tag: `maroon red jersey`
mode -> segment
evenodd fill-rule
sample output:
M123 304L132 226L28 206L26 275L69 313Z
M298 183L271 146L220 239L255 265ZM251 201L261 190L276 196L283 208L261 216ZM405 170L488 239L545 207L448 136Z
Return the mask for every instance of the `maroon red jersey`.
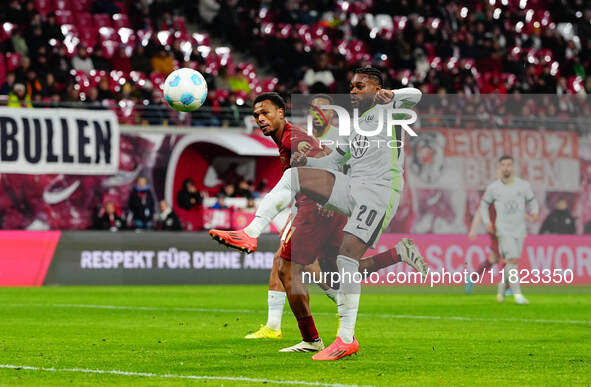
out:
M312 157L322 150L320 143L313 137L308 135L305 130L288 122L285 126L280 142L277 144L279 149L281 166L284 171L290 167L290 162L292 151L300 152Z

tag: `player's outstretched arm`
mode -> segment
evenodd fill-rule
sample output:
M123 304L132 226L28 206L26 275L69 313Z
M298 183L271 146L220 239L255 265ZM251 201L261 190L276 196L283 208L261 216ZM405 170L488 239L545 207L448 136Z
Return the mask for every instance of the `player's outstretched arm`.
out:
M486 190L480 204L479 211L482 221L485 226L488 233L492 233L492 227L491 220L489 215L488 208L494 200L491 185L489 185Z

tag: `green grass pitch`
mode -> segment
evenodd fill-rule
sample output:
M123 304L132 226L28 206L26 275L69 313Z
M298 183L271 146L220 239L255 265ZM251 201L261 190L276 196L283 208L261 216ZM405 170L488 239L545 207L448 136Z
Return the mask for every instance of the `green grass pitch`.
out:
M504 304L497 304L490 289L480 288L471 296L462 295L462 288L424 290L419 294L388 294L367 292L362 295L356 334L360 343L360 354L335 362L314 362L309 354L278 353L279 348L297 343L300 339L296 323L286 305L282 340L246 341L243 336L266 321L266 287L262 286L219 286L84 287L0 288L0 385L152 385L274 385L279 382L288 383L363 385L591 385L591 288L573 288L569 290L525 289L531 305L517 307L510 296ZM313 294L310 300L321 337L328 345L334 338L337 324L334 305L322 294ZM123 371L131 374L101 373L104 371Z

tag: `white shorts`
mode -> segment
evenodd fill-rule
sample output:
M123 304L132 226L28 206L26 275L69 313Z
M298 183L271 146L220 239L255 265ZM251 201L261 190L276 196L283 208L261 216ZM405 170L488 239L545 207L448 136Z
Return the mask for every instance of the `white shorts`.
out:
M397 210L400 194L389 186L369 184L355 180L339 172L330 171L335 177L335 182L329 199L325 206L343 213L349 218L344 231L357 237L370 248L374 248L383 230L390 222Z
M507 259L520 258L521 256L524 243L524 237L517 237L509 235L497 235L498 240L499 244L499 251L504 258Z

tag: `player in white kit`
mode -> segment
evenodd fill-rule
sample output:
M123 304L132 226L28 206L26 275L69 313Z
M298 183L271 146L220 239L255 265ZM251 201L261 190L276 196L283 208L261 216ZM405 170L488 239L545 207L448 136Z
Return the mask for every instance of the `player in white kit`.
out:
M377 240L395 214L403 185L403 132L400 126L393 127L390 136L387 129L379 125L387 122L386 117L391 108L411 108L421 100L421 92L413 88L394 90L383 89L383 80L379 71L370 67L356 70L350 85L351 104L363 114L354 122L360 130L351 130L348 142L339 143L335 152L318 159L308 158L303 154L292 154L292 168L288 169L274 188L262 200L254 219L245 229L233 233L256 249L256 238L279 211L288 206L299 191L323 206L335 209L349 217L337 260L338 269L342 276L338 296L339 312L341 323L337 339L328 347L314 356L314 360L335 360L358 352L359 345L354 336L361 284L353 279L359 270L359 261L368 249L375 247ZM396 247L398 253L410 260L423 261L415 245L408 239L403 239ZM350 167L350 175L345 175L338 171L348 153L352 157L346 162ZM360 135L360 131L373 134Z
M501 255L505 258L504 281L498 284L497 301L504 302L504 295L505 283L509 283L514 295L514 299L517 304L529 304L528 300L523 296L520 287L518 264L522 252L524 240L527 233L525 221L537 222L539 211L538 203L534 195L529 182L514 176L513 157L505 155L500 158L501 178L488 185L480 205L480 212L488 233L493 231L488 209L490 204L494 204L496 215L495 229Z

